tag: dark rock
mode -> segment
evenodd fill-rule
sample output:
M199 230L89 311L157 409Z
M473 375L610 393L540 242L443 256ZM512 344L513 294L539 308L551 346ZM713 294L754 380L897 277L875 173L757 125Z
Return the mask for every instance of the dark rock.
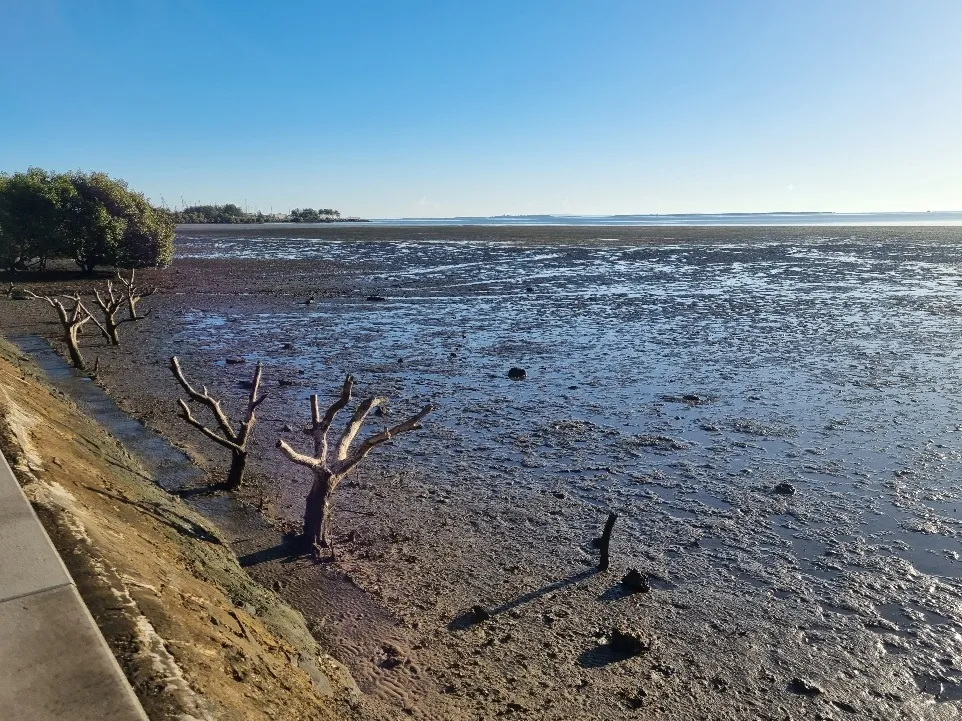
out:
M511 367L508 372L508 378L514 380L522 380L526 378L527 374L525 369L517 367Z
M797 694L809 696L817 696L822 694L825 692L820 687L804 679L796 677L789 682L788 687L789 691Z
M576 390L580 387L576 385L570 385L572 386L568 386L568 390Z
M283 432L289 433L293 433L296 431L295 430L290 424L286 424L283 428Z
M616 628L611 631L609 638L609 647L614 651L620 654L631 655L638 655L646 652L650 650L651 644L636 632L620 628Z
M240 357L230 357L225 360L226 364L230 365L241 364L246 363L246 358Z
M239 387L245 390L251 390L253 387L253 382L245 380L241 380L237 382Z
M480 605L476 605L471 608L470 613L472 618L475 623L480 623L489 620L491 617L491 613L487 609Z
M288 379L279 379L278 381L278 385L281 386L291 386L295 385L295 381Z
M787 482L781 482L774 487L773 490L775 493L783 495L794 495L798 490L791 484Z
M371 295L366 298L367 301L376 302L383 302L388 301L386 297L378 295Z
M651 590L651 584L648 575L642 573L636 569L630 569L622 579L620 584L627 590L633 592L647 592Z
M373 413L376 416L381 417L387 414L385 410L382 406L378 406L374 408Z
M302 304L307 305L313 304L315 301L315 296L312 295L304 301L303 300Z
M530 286L529 286L524 290L528 293L532 293L534 292L534 288Z
M682 396L682 401L689 403L700 403L704 400L701 397L695 394L686 394Z
M283 350L293 350L295 346L294 345L293 343L284 343L282 347Z

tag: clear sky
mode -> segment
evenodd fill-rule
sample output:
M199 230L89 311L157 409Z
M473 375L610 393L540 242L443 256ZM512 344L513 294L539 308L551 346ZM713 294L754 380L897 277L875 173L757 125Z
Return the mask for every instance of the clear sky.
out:
M961 0L551 0L284 2L233 0L0 0L0 169L99 169L121 177L159 203L234 202L254 208L335 207L345 214L379 217L563 213L591 214L811 210L847 211L962 210L962 6Z

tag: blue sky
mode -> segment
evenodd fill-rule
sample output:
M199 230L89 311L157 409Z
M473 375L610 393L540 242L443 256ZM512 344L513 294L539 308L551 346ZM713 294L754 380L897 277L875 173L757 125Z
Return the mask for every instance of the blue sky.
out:
M265 2L0 0L0 168L100 169L124 178L158 202L235 202L274 211L298 206L336 207L346 214L381 217L553 213L646 213L810 210L859 211L962 209L962 2L933 0L624 1L586 0L452 2Z

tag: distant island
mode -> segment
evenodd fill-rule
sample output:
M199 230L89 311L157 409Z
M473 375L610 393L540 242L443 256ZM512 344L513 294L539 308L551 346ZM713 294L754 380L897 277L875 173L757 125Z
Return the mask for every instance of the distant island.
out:
M252 213L246 212L237 205L228 203L224 205L199 205L186 207L181 210L171 212L175 222L179 224L240 224L281 223L285 222L296 223L365 222L369 221L354 217L342 217L339 211L327 208L316 210L312 208L294 209L287 214L275 213L265 214L259 211Z

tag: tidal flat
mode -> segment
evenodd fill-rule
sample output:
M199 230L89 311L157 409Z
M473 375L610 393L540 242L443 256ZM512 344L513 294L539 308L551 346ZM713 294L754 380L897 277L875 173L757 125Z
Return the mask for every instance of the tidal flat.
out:
M273 449L278 437L304 449L311 393L333 400L346 373L357 376L359 396L388 395L388 412L368 423L377 429L431 401L437 408L422 429L373 454L336 496L334 570L366 594L321 602L310 565L246 546L239 552L249 571L301 609L317 638L351 669L363 690L425 718L798 718L957 718L962 708L962 393L962 228L709 228L332 226L181 227L174 266L141 275L161 290L143 303L153 311L147 320L124 327L124 345L114 349L89 336L84 353L101 358L98 381L122 408L192 455L215 481L226 471L224 455L176 418L177 387L166 363L176 353L193 376L238 409L255 362L264 362L268 401L262 406L246 500L280 528L297 524L310 479ZM57 336L43 303L4 301L3 333ZM610 571L595 574L597 536L609 511L617 512ZM628 629L645 641L636 654L619 654L611 644L615 629ZM650 591L628 594L618 582L631 567L649 576ZM89 288L86 279L30 284L37 291ZM508 379L511 366L526 369L525 380ZM486 621L465 613L475 605L487 610Z

